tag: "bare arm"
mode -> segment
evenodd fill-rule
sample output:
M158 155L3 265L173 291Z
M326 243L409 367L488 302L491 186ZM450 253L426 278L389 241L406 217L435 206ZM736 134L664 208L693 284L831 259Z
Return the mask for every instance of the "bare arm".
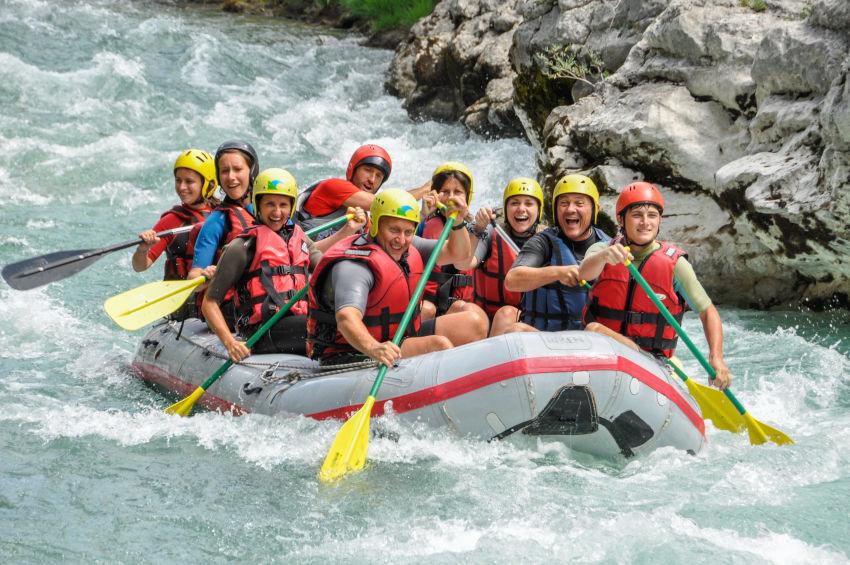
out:
M365 225L367 218L363 209L358 207L356 208L349 207L346 214L352 214L355 216L347 222L343 227L332 235L315 243L315 248L324 253L338 242L358 232Z
M375 197L375 195L364 190L360 190L352 195L343 202L343 206L354 208L359 207L365 210L369 209Z
M395 360L401 357L400 348L390 341L381 343L374 339L362 321L363 313L355 307L344 307L335 313L338 329L349 344L357 350L378 362L391 367Z
M154 262L146 255L153 245L160 241L160 238L156 236L156 232L151 229L140 233L139 237L143 240L136 249L132 257L132 265L135 272L142 272L148 269Z
M709 362L716 372L716 376L712 384L721 389L727 388L731 384L732 376L728 368L725 363L723 353L723 335L722 322L715 306L711 305L705 311L700 314L700 318L709 348Z
M231 359L235 362L239 362L250 355L250 351L244 343L235 339L228 328L218 302L205 297L202 303L202 311L208 325L226 348Z
M557 281L568 286L576 286L580 280L578 276L578 266L550 266L538 267L518 266L510 269L506 276L504 284L506 289L513 292L527 292Z
M416 200L420 200L427 194L431 191L432 187L432 183L430 179L422 185L418 187L407 190Z
M633 257L621 244L618 243L608 246L597 252L590 250L583 260L579 269L579 276L580 280L592 281L598 277L606 264L615 265L625 263L626 260L632 260Z
M136 249L132 257L132 265L135 272L142 272L148 269L153 263L147 255L148 251L152 246L142 243Z
M465 229L453 229L450 234L446 244L439 256L437 261L437 265L453 264L457 267L467 264L471 258L474 249L471 244L469 232ZM468 213L468 208L465 200L454 196L449 202L452 211L457 211L457 223L461 223Z

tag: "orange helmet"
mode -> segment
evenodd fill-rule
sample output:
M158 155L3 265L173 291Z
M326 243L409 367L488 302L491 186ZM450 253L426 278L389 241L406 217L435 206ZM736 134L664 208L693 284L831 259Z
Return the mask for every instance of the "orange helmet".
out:
M663 215L664 201L659 189L649 182L639 181L630 184L623 188L616 202L616 216L619 216L632 206L639 205L652 205L658 208Z
M350 182L353 178L355 169L359 166L368 164L376 167L383 172L383 177L382 184L387 180L390 175L392 167L392 163L389 155L386 150L377 145L371 144L360 146L353 154L346 169L346 179Z

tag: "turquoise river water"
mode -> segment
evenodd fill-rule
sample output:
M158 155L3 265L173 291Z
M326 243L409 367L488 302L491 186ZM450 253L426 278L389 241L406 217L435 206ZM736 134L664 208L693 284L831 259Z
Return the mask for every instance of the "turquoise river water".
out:
M127 369L140 335L120 331L101 310L103 299L159 277L159 266L142 275L131 272L131 250L110 254L75 277L24 293L0 284L0 562L345 562L846 563L850 554L850 372L848 314L721 310L737 395L755 416L789 433L797 445L751 447L746 438L709 428L709 446L696 456L666 450L625 462L599 461L575 455L556 442L484 443L385 421L399 436L370 441L370 468L330 488L317 484L316 473L339 423L202 413L186 420L162 414L168 400L139 383ZM355 37L283 21L240 17L149 2L0 0L0 264L54 251L102 246L134 238L174 202L169 170L178 151L191 145L213 150L224 138L246 138L259 149L262 166L287 166L304 186L316 179L341 174L352 150L364 140L385 144L395 158L392 186L418 186L443 159L464 160L476 174L476 204L493 203L510 176L535 174L533 149L519 140L486 141L452 125L410 122L398 100L382 92L391 52L360 47ZM684 325L704 348L697 319L690 316ZM699 376L696 360L681 352L690 372Z

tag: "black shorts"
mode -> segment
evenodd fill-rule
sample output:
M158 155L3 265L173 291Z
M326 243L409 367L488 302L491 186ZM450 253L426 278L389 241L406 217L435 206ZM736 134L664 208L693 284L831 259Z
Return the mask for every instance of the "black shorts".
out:
M436 317L420 323L420 330L416 333L416 337L423 337L435 335Z
M252 353L281 353L301 355L306 355L306 342L307 336L306 329L307 315L286 315L277 322L261 339L257 341L252 349ZM241 332L246 339L250 337L259 329L259 325L247 327Z

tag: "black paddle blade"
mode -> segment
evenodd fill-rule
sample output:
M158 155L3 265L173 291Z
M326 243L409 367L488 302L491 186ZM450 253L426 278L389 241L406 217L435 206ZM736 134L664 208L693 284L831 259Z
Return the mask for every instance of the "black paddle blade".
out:
M52 253L6 265L2 270L2 276L9 286L17 290L27 290L69 277L79 272L100 258L102 254L89 255L93 250L73 250Z

